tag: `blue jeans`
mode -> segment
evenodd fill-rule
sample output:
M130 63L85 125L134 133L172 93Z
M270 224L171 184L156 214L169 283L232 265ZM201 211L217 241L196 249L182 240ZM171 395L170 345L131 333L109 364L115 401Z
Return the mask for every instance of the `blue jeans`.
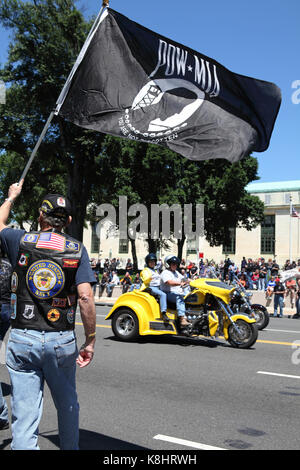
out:
M11 404L12 416L12 450L38 450L38 428L42 413L44 382L48 384L57 411L60 442L60 448L66 450L78 450L79 432L79 411L75 383L77 348L75 335L74 331L54 332L43 332L31 330L12 329L10 335L7 347L6 363L9 371L12 388Z
M280 315L278 316L282 317L283 315L283 305L284 301L283 296L282 296L278 294L274 294L274 316L278 315L277 314L277 310L279 305L280 313Z
M160 297L160 311L162 312L166 312L167 310L167 294L159 289L158 287L154 286L150 286L151 289L153 293L154 293Z
M176 303L176 308L178 317L183 316L185 316L185 307L184 296L182 295L170 292L168 293L167 294L167 299L171 302Z
M8 421L8 410L6 402L3 396L1 384L0 382L0 421Z
M0 305L0 340L2 340L3 342L4 337L10 326L11 308L10 304L8 303Z

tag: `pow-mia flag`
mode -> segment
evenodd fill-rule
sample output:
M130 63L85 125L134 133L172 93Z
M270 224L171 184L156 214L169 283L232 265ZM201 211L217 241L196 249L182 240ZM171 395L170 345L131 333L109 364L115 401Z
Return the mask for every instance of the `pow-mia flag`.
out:
M274 84L233 73L214 60L151 31L111 9L106 9L69 84L64 97L58 100L56 112L68 120L82 127L135 140L166 146L172 150L192 160L201 160L221 158L234 162L254 151L261 152L267 149L281 101L280 89Z

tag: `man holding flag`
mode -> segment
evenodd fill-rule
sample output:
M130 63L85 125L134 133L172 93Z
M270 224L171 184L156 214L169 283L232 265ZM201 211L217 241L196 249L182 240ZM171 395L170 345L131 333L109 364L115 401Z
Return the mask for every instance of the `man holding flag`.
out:
M76 362L81 367L87 366L93 358L96 332L95 307L91 285L94 279L86 249L82 244L61 231L71 222L71 204L63 195L49 194L43 199L39 211L39 223L42 230L35 232L27 232L10 228L6 224L12 205L22 190L23 181L10 186L8 196L0 208L0 226L2 246L8 256L13 267L11 287L11 300L12 310L11 323L12 327L7 347L7 356L6 361L12 385L12 450L37 450L38 428L42 412L44 381L48 384L57 410L60 441L60 448L66 450L77 450L79 445L79 409L75 384ZM74 332L77 301L78 299L86 340L78 354Z

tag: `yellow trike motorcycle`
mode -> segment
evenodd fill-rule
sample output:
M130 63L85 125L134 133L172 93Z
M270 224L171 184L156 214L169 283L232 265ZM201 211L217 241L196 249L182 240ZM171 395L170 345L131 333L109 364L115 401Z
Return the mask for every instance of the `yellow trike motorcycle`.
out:
M200 278L190 282L191 291L185 296L186 315L191 324L186 327L180 329L176 311L176 305L169 303L165 319L161 317L158 297L151 292L151 288L147 287L142 290L134 290L121 295L117 300L106 318L112 322L112 329L115 336L124 341L135 340L138 336L155 335L203 336L210 337L223 336L235 348L250 348L257 340L258 332L255 319L240 313L233 313L230 307L230 300L236 288L228 285L218 279Z

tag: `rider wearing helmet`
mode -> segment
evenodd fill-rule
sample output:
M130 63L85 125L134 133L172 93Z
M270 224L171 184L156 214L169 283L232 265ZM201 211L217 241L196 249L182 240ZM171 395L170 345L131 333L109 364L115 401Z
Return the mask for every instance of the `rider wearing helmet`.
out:
M166 314L167 308L167 297L166 293L160 290L160 284L161 280L160 278L160 274L156 268L155 270L155 266L157 262L157 258L155 254L151 253L145 257L146 269L142 270L140 275L143 282L144 283L141 289L142 291L146 286L150 287L153 293L159 296L160 302L160 308L163 320L169 320Z
M177 269L180 264L179 258L173 255L168 255L165 259L164 263L166 268L161 275L161 282L160 287L162 291L166 292L168 300L176 304L177 313L180 324L181 327L185 327L190 324L186 318L185 314L185 310L184 293L183 289L186 285L186 283L183 279L183 275L179 273Z

